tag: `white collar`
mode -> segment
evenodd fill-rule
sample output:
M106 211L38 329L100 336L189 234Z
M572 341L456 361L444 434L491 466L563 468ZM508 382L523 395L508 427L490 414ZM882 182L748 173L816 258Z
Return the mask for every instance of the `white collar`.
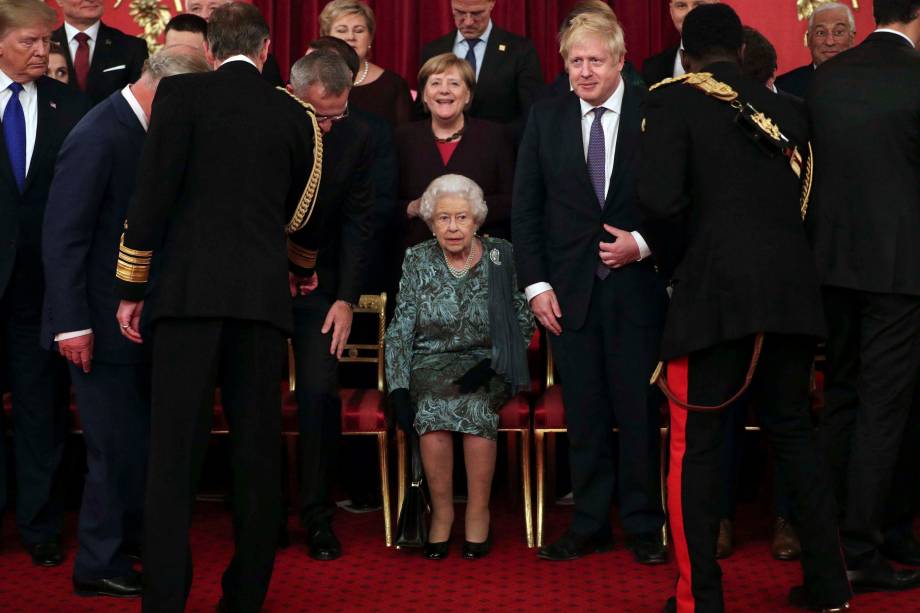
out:
M67 41L73 40L74 36L82 31L93 41L97 41L101 22L98 19L95 23L84 30L81 30L70 24L65 21L64 26Z
M0 92L6 91L9 86L14 80L8 76L0 69ZM22 83L24 90L30 95L36 91L36 86L34 80Z
M490 36L493 29L493 23L490 19L486 29L478 38L481 40L484 45L487 45ZM466 40L465 38L459 30L457 30L454 45L456 46L457 44Z
M225 64L236 61L243 61L248 63L257 68L257 66L253 60L245 55L239 54L227 58L219 63L218 67L222 66Z
M895 34L903 38L910 43L912 47L917 48L913 40L905 34L896 30L891 29L887 28L878 28L873 32L878 33L886 33Z
M131 90L129 84L120 91L122 95L128 103L138 120L141 124L146 133L147 129L148 131L149 121L144 110Z
M605 102L598 106L602 107L617 114L621 113L625 89L624 81L621 74L619 84L613 93ZM583 117L592 111L596 107L581 99L579 99L582 115Z

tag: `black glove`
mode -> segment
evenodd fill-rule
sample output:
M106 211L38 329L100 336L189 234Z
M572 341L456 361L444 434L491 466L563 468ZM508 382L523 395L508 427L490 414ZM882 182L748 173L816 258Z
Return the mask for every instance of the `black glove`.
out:
M397 424L406 433L414 433L415 408L411 401L409 391L405 388L400 388L390 392L388 399L389 406L391 408Z
M484 359L478 363L457 379L453 383L458 385L460 393L465 394L469 394L487 385L490 380L496 373L491 367L491 359Z

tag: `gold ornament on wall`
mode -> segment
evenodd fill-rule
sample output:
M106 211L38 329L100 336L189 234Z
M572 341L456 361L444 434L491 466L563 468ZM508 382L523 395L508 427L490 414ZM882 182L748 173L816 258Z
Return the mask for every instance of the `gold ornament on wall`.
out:
M797 11L799 20L805 20L809 19L817 6L835 0L797 0ZM859 9L859 4L858 0L851 0L854 11Z
M172 17L170 9L158 0L130 0L129 14L137 25L143 30L142 36L148 44L148 48L151 54L156 52L160 46L158 39L164 34L166 26ZM182 0L173 0L176 15L183 11ZM121 7L123 0L116 0L113 9Z

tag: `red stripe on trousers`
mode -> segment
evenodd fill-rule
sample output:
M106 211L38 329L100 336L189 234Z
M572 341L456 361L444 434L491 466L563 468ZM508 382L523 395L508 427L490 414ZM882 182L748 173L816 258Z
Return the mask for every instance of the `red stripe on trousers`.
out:
M670 428L670 454L669 473L667 483L668 491L667 504L670 524L679 574L676 595L678 611L682 613L693 613L695 609L695 602L692 591L692 576L690 560L684 526L682 507L682 468L686 447L686 429L688 410L669 400ZM667 378L672 392L680 401L688 402L688 358L684 357L669 362L667 368Z

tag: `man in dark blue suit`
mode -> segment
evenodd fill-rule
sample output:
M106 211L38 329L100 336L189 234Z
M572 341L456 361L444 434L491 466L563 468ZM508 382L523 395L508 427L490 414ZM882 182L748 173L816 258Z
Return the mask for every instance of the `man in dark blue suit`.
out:
M20 537L37 565L54 566L62 561L59 538L63 521L62 508L54 493L54 478L61 460L64 438L64 412L55 404L54 355L39 348L40 313L44 286L41 264L41 226L58 150L67 134L89 107L88 99L44 75L47 68L51 31L57 18L55 12L39 0L6 0L0 4L0 182L0 345L5 356L3 366L12 394L17 486L16 521ZM6 506L5 460L4 440L0 435L0 511Z
M60 353L69 361L87 448L87 472L78 527L79 546L73 570L74 589L81 595L138 596L141 592L141 577L132 568L131 554L137 554L140 541L149 425L149 357L145 347L124 339L113 319L119 302L113 290L119 242L128 205L133 194L153 98L161 77L209 70L202 52L180 46L160 52L148 60L141 78L100 103L76 126L61 148L43 229L43 257L47 284L42 325L42 344L50 350L56 342Z

